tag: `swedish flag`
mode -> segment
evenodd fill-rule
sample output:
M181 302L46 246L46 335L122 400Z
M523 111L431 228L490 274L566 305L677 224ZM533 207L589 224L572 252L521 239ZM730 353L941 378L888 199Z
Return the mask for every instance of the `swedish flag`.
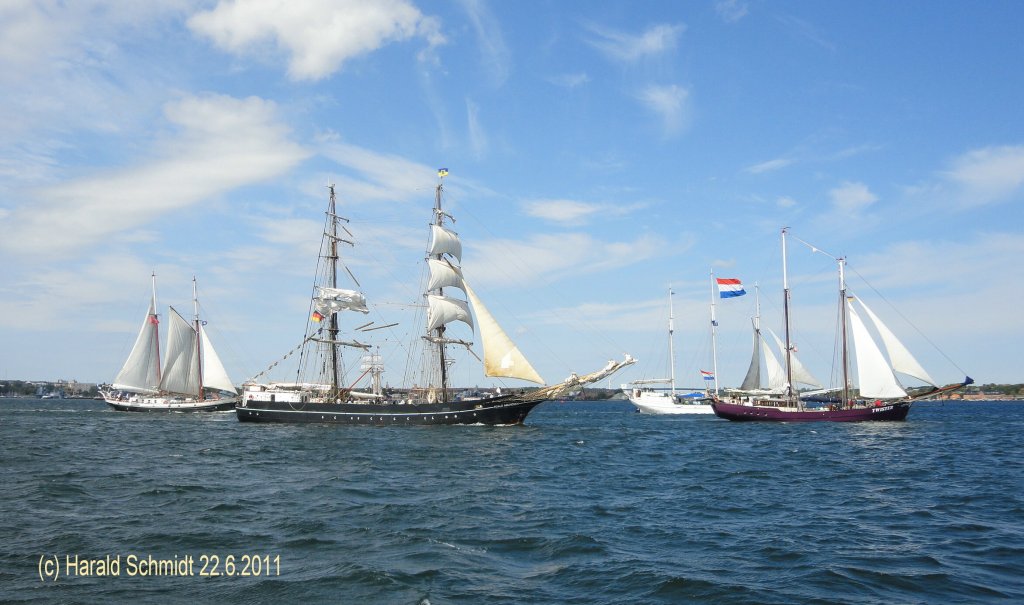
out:
M438 169L438 176L440 177L444 177L448 175L448 169L446 168L442 168Z

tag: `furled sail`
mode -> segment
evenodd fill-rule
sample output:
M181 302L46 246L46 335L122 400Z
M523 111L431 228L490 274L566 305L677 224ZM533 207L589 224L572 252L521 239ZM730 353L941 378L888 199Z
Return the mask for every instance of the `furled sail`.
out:
M467 293L479 326L484 352L483 358L485 375L516 378L540 384L545 384L543 380L489 312L471 288L463 280L463 289Z
M854 342L857 365L858 385L862 397L893 398L906 397L906 393L897 381L895 376L880 350L852 305L852 301L847 301L847 305Z
M431 225L431 240L430 247L428 251L430 255L438 257L443 254L447 254L461 261L462 251L461 243L456 233L438 225Z
M202 370L203 386L210 388L233 393L237 392L212 344L207 335L206 330L201 327L200 330L202 346Z
M432 258L427 260L430 274L427 290L435 290L447 287L455 287L460 289L464 289L461 269L444 260L434 259Z
M791 351L789 356L793 381L812 386L821 387L821 383L806 369L796 356L795 351ZM780 338L769 328L768 330L775 341L780 351L784 354L786 349ZM770 385L773 389L775 385Z
M197 356L197 336L196 331L191 324L182 318L174 308L170 306L167 348L165 358L165 364L159 389L170 393L194 395L199 396L199 360Z
M160 376L158 342L158 321L155 309L155 301L151 300L146 316L133 347L124 365L114 380L113 388L131 392L152 394L158 392L160 381Z
M369 312L365 296L359 291L326 287L319 287L319 293L314 299L314 305L317 311L325 316L343 310L357 311L365 314Z
M432 330L454 321L461 321L473 328L474 326L468 305L465 301L441 295L427 295L428 306L427 329Z
M933 386L938 386L909 351L895 335L871 310L862 300L857 299L863 309L875 327L886 349L893 370L918 379Z

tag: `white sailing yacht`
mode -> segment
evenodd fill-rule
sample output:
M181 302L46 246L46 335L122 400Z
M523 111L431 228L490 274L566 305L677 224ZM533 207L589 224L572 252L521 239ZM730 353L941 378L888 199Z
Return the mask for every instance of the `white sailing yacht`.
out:
M638 379L621 386L623 392L639 412L649 414L713 414L712 408L703 398L699 399L677 393L675 375L673 290L669 288L668 342L669 346L669 378ZM653 387L653 385L668 385L668 389Z
M191 323L183 318L173 307L169 307L166 351L162 367L159 349L159 317L156 311L156 280L154 272L152 276L152 293L149 308L132 350L110 389L103 391L104 400L115 409L121 411L167 411L190 412L231 411L238 400L238 394L211 342L200 320L195 276L193 282L194 319Z

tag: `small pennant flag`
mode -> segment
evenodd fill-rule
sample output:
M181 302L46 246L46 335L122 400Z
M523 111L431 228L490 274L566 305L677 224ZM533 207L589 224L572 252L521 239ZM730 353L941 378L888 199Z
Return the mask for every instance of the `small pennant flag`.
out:
M440 177L444 177L448 175L448 169L446 168L442 168L438 169L438 176Z
M159 323L158 317L155 315L150 315L149 319L149 323L153 325L158 325Z
M311 317L311 319L315 322L320 322L324 319L324 315L323 315L318 311L314 311Z
M731 278L716 278L721 298L728 298L741 296L746 294L741 282L739 279Z
M701 375L704 380L709 381L714 380L714 376L713 372L703 370L699 370Z

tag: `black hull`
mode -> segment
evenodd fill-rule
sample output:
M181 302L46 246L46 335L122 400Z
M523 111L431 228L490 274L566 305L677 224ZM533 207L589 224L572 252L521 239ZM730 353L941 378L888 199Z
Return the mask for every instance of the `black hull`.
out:
M235 408L238 419L243 422L283 423L325 423L355 425L390 426L437 425L521 425L531 410L543 401L526 400L516 395L488 399L427 404L365 403L301 403L262 401L250 399L239 403Z

